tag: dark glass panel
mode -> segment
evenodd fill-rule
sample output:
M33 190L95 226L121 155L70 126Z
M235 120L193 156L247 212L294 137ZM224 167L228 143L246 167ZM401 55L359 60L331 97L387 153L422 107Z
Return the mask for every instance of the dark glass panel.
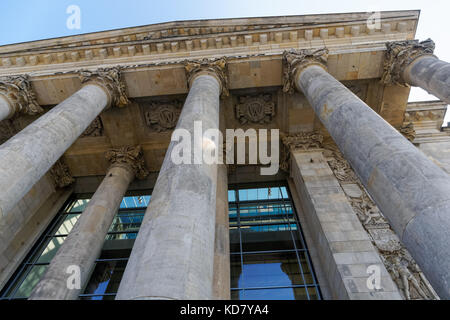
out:
M240 238L239 231L238 227L230 227L229 231L230 243L230 251L231 253L236 252L240 252Z
M9 290L6 296L11 297L11 293L15 295L11 298L28 298L32 291L39 281L45 272L48 266L46 265L40 265L36 266L27 266L23 271L21 275L17 280L15 285Z
M238 253L237 255L230 255L230 271L231 277L230 281L231 288L239 288L243 286L242 266L241 265L241 257Z
M295 240L295 244L298 250L302 247L299 239L298 232L291 232L297 229L297 224L281 224L279 225L249 226L241 227L242 247L243 252L261 251L284 250L294 250L294 238Z

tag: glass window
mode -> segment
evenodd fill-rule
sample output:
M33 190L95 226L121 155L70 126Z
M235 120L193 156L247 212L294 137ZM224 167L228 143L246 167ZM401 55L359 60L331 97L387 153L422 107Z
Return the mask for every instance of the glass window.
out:
M114 299L128 259L148 204L150 200L150 194L133 196L125 196L122 200L119 210L112 223L106 238L103 250L93 269L92 274L83 294L79 298L93 300ZM49 264L77 222L90 199L84 198L78 198L72 200L60 211L21 265L0 294L0 299L27 299L45 272Z
M273 187L240 188L236 186L229 190L230 253L231 279L231 298L237 300L255 300L280 299L285 300L320 299L320 290L313 271L309 255L286 185L280 185Z
M0 299L24 299L28 298L32 291L44 274L48 265L58 250L64 242L67 236L75 225L82 211L88 203L90 199L82 199L74 199L66 203L53 220L27 256L13 276L0 293Z

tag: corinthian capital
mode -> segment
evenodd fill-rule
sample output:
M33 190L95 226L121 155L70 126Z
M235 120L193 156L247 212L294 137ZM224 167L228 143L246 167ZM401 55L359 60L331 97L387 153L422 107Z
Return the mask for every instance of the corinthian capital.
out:
M106 158L111 164L111 166L120 166L132 171L138 179L144 179L149 173L145 166L145 162L143 157L142 150L140 146L122 146L124 147L114 148L109 150L106 154Z
M317 65L325 69L326 69L327 60L328 56L328 49L311 50L307 49L295 50L297 49L292 49L283 53L283 91L292 94L295 90L295 78L298 73L302 70L308 66L313 65Z
M43 110L37 102L35 94L31 86L28 75L20 75L18 76L10 76L0 79L0 94L4 95L7 99L13 109L11 115L21 112L26 114L33 115L43 112Z
M75 180L72 175L69 168L63 158L60 158L52 167L49 172L53 179L55 187L59 188L63 188L68 186L72 184Z
M80 77L82 84L92 82L100 86L108 93L109 97L109 106L113 105L118 107L122 107L126 106L129 102L126 93L126 87L121 76L121 71L120 67L113 67L111 68L100 68L95 71L90 71L86 70L80 71Z
M382 82L389 85L394 84L403 86L407 86L402 76L403 72L409 64L419 57L426 55L430 55L433 56L435 45L431 38L421 42L417 40L412 40L393 42L387 42L386 45L387 50L386 52L384 64L384 72L382 78Z
M221 93L222 97L229 95L228 88L227 65L226 58L211 59L205 58L204 59L192 61L184 60L185 69L188 82L189 86L190 87L195 77L201 74L212 74L217 77L221 85Z

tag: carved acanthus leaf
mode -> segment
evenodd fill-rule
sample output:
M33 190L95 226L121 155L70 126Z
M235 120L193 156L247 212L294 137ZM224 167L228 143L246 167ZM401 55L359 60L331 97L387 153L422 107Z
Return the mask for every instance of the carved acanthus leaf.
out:
M119 107L123 107L130 103L126 94L126 88L125 83L121 77L121 67L113 67L111 68L100 68L95 71L84 70L80 71L80 78L82 83L94 82L104 88L109 94L111 99L110 104Z
M109 150L105 155L106 159L110 162L112 166L122 166L129 170L132 170L138 179L144 179L149 173L146 168L144 158L142 152L142 148L139 146L122 146L124 147L114 148Z
M13 107L15 113L19 113L19 112L31 115L35 115L43 112L43 110L37 102L36 96L32 88L31 83L28 75L20 75L18 76L8 76L0 79L0 94L2 94L6 97Z
M292 49L283 53L283 91L292 94L295 90L295 76L297 72L310 65L317 65L322 67L326 69L328 54L328 49L321 49L317 50L303 49L298 50L296 49Z
M53 166L50 170L50 175L52 176L54 183L55 187L59 188L63 188L68 186L72 184L75 180L72 176L72 175L69 168L63 159L64 158L60 158Z
M249 122L263 124L270 123L275 115L275 104L272 100L272 95L268 94L263 94L256 96L244 96L239 98L240 104L237 104L235 110L236 117L240 122L241 124L245 124Z
M416 136L416 132L414 128L414 124L413 123L409 123L409 124L402 126L399 130L400 133L411 142L413 142Z
M421 42L417 40L412 40L393 42L387 42L386 45L387 50L386 52L384 64L384 72L381 81L387 85L393 85L408 86L401 75L408 65L420 56L428 55L433 56L435 45L431 39L426 40Z
M223 58L211 59L205 58L198 60L185 60L184 63L188 84L191 85L192 81L197 74L201 73L207 73L209 72L215 74L221 82L221 96L224 97L229 95L228 86L227 65L227 61L225 57Z
M152 102L149 106L144 109L144 113L146 124L151 128L158 132L162 132L171 130L175 128L177 124L180 113L183 105L181 101L178 100L174 100L169 102Z
M100 117L96 117L94 120L87 128L81 136L82 137L93 137L102 136L103 134L103 125Z

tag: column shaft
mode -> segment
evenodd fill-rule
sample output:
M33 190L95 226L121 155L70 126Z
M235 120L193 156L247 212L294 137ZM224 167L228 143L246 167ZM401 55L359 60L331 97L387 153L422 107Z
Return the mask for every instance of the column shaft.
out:
M151 201L147 210L118 291L117 299L212 299L212 292L217 178L217 164L174 164L170 156L176 143L172 141L169 146L153 192ZM221 86L217 77L207 74L197 75L193 81L177 125L176 129L185 129L194 137L194 121L201 121L203 132L208 129L219 129L219 98Z
M444 101L450 104L450 63L442 61L433 56L421 56L412 62L406 69L403 74L403 76L406 82L411 85L420 87Z
M51 262L45 274L33 291L29 299L32 300L73 300L77 299L80 292L84 287L97 258L99 257L105 238L114 217L118 211L123 197L134 177L133 169L122 166L112 166L108 171L105 177L71 232ZM79 289L74 289L68 288L67 283L68 279L71 274L67 272L69 266L78 266L80 270L81 285Z
M0 95L0 121L1 121L8 118L13 114L13 110L8 100L1 94Z
M108 96L106 91L99 86L89 84L84 87L42 116L6 142L0 146L0 219L2 219L63 154L108 104Z
M296 73L295 80L297 88L303 92L318 116L383 213L390 221L396 232L422 269L438 293L443 298L450 298L450 232L450 177L432 162L368 106L343 85L319 66L311 65Z
M216 211L215 234L214 268L213 281L213 297L217 300L230 300L230 256L229 233L228 191L228 185L227 168L225 164L219 165L218 174Z

